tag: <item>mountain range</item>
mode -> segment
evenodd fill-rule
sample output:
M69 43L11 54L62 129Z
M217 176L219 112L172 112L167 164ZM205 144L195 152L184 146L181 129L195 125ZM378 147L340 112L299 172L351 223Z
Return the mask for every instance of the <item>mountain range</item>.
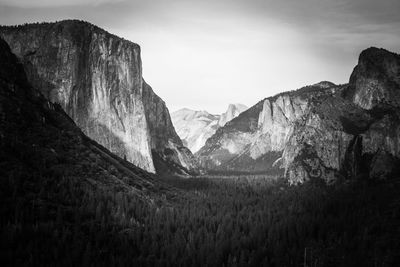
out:
M190 149L192 153L195 153L203 147L207 139L215 133L217 129L223 126L228 122L239 115L242 112L248 108L244 104L230 104L225 112L219 115L210 114L206 111L197 111L185 108L176 111L171 114L172 121L177 133L182 140L185 146L186 146Z
M328 182L359 176L382 177L397 172L399 153L400 60L398 55L382 49L368 48L360 54L359 61L350 77L348 84L338 85L325 81L264 99L248 109L240 104L230 105L224 114L214 115L207 112L183 109L173 113L172 120L165 103L143 79L139 46L109 33L87 22L69 20L59 22L0 27L0 35L9 45L23 67L30 84L52 103L58 104L86 135L120 157L149 172L191 174L198 174L200 164L203 172L252 173L266 173L285 176L291 183L300 183L318 176Z

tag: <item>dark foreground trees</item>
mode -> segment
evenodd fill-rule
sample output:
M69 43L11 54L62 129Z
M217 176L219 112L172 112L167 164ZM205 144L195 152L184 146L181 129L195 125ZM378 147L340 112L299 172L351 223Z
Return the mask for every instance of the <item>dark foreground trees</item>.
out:
M190 179L170 178L165 181L181 190L182 197L169 205L159 205L114 192L88 196L79 189L79 183L70 179L60 178L56 186L50 176L46 181L46 191L33 187L36 177L15 177L2 179L0 220L1 224L0 257L2 266L10 265L109 266L258 266L398 266L400 251L400 217L399 184L395 180L380 182L365 182L329 187L314 182L295 187L288 187L282 182L271 182L261 179Z

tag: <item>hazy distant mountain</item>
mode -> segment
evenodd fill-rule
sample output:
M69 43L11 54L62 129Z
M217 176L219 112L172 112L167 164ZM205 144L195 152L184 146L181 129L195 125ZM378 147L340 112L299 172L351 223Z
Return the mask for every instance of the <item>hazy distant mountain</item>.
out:
M172 121L176 131L186 146L194 153L198 151L205 143L207 139L215 133L218 128L224 126L228 122L239 115L242 112L248 108L242 104L229 104L227 111L219 115L215 115L211 114L206 111L196 111L185 108L172 113Z
M169 112L164 102L143 79L139 45L111 34L89 23L75 20L68 20L54 23L29 24L22 26L12 26L0 27L0 34L5 40L23 64L30 82L41 91L44 96L52 102L59 103L66 112L82 130L87 135L119 156L150 172L160 171L165 172L167 166L173 166L173 171L187 173L196 169L196 164L190 151L184 147L171 122Z
M400 56L383 49L369 48L360 54L359 62L352 73L349 84L335 85L329 82L323 82L294 91L285 92L261 101L241 114L216 132L197 154L203 166L210 170L253 173L258 172L282 171L292 184L315 178L321 178L329 182L342 177L385 177L397 172L400 159Z

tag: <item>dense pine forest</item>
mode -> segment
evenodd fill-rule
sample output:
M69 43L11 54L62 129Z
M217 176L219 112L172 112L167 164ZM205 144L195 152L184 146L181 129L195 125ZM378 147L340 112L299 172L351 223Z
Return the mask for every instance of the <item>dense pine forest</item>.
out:
M60 176L47 178L15 173L6 179L2 177L0 220L1 224L0 257L2 266L22 266L26 265L45 266L127 266L398 266L400 251L400 205L398 193L400 185L396 180L376 181L362 181L328 187L318 180L299 186L288 186L281 180L274 181L260 178L195 178L163 177L163 182L179 192L180 196L160 204L124 194L109 191L89 195L80 189L80 183L75 179ZM41 179L40 186L36 188L37 179Z

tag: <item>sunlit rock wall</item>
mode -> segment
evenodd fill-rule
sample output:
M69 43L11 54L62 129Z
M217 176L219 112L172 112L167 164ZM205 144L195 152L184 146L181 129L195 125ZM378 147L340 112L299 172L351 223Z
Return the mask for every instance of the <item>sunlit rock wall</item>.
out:
M143 82L140 47L136 44L113 35L97 27L86 22L76 21L64 21L55 23L32 24L16 27L0 27L0 34L8 43L13 51L22 62L32 84L41 91L50 101L59 103L68 114L87 135L121 157L150 172L156 172L152 156L152 149L159 151L170 145L169 139L177 147L181 146L180 140L177 136L170 120L168 111L163 101ZM176 163L182 165L181 161Z

